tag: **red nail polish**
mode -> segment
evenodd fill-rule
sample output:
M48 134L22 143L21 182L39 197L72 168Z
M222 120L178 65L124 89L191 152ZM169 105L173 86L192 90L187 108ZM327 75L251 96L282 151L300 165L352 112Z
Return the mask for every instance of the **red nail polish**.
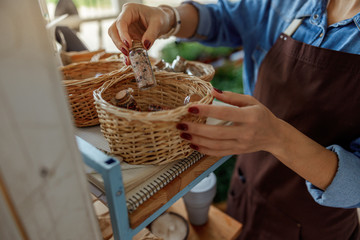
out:
M130 47L129 43L125 40L123 41L127 48L131 48Z
M188 109L188 113L189 112L193 114L198 114L199 113L199 109L196 107L191 107Z
M186 133L182 133L181 132L180 137L187 140L191 140L192 138L192 136L190 134Z
M197 151L198 149L199 151L199 147L197 145L191 144L190 143L190 148L191 148Z
M148 50L150 47L151 46L151 42L149 40L145 40L144 43L145 48Z
M187 131L188 129L188 128L187 124L179 123L176 125L176 127L178 130Z
M124 55L129 56L129 55L128 51L124 48L121 48L120 50Z
M221 94L222 92L223 94L223 91L214 87L213 89L217 92Z

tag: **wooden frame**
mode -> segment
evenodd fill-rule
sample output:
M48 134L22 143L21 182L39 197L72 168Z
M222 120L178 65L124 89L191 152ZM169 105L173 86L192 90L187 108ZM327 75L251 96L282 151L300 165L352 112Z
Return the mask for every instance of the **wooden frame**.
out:
M21 0L15 2L11 0L2 0L0 4L0 30L2 34L0 42L0 87L0 120L1 124L0 133L0 181L1 185L0 198L0 222L6 221L1 224L0 239L32 239L36 240L47 239L101 239L99 227L91 201L82 161L75 140L72 122L60 76L56 64L56 55L52 47L37 0Z

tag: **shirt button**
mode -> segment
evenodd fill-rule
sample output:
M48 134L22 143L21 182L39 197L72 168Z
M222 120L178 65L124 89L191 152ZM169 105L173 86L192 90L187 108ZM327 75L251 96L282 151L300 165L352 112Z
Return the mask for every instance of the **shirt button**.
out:
M323 37L323 33L322 32L319 36L321 39Z
M317 14L316 13L313 17L313 19L316 19L314 20L318 19L319 15Z

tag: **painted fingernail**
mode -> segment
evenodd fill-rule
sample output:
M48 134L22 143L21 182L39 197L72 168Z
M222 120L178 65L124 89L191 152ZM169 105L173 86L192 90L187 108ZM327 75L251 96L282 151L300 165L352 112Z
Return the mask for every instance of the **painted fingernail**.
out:
M187 140L191 140L192 138L192 136L190 134L186 133L182 133L181 132L180 137Z
M187 131L188 129L188 128L187 124L179 123L176 125L176 127L178 130Z
M221 94L222 92L223 94L223 91L214 87L213 89L217 92Z
M188 109L188 113L189 112L193 114L198 114L199 113L199 109L196 107L191 107Z
M149 40L145 40L144 43L145 48L148 50L150 47L151 46L151 42Z
M195 150L199 150L199 147L197 145L191 144L190 143L190 148L191 148Z
M121 48L120 50L124 55L129 56L129 55L128 51L124 48Z
M130 47L129 43L125 40L123 41L127 48L131 48Z

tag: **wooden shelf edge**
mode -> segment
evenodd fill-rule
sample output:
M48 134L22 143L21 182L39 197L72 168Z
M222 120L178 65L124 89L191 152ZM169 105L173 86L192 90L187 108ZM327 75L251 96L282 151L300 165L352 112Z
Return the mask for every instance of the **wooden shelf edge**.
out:
M205 171L214 164L220 159L219 157L205 156L200 160L190 167L167 185L156 193L144 203L138 207L135 211L129 214L129 220L131 228L135 228L138 226L155 212L163 206L170 200L179 192L182 190Z

